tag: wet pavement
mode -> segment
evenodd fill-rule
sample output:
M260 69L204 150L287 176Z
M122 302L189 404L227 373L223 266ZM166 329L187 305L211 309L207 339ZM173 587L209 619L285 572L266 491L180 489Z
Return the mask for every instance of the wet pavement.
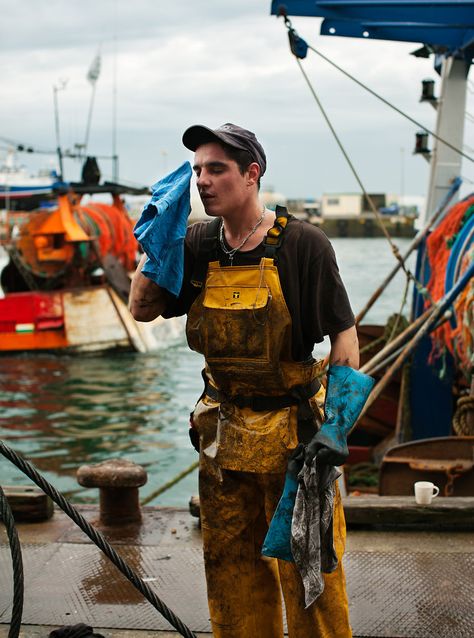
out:
M474 572L474 535L470 532L408 531L349 531L345 560L352 623L355 637L386 638L471 638L474 634L474 588L472 576ZM56 510L53 519L44 523L19 524L25 575L25 601L22 638L44 638L53 628L84 622L108 638L122 638L178 635L160 615L74 524L64 513ZM198 522L184 509L144 507L142 525L106 531L106 535L117 551L163 600L199 637L210 635ZM0 534L0 638L7 637L12 597L12 567L4 530ZM97 523L98 513L96 506L81 506L80 511L89 521Z

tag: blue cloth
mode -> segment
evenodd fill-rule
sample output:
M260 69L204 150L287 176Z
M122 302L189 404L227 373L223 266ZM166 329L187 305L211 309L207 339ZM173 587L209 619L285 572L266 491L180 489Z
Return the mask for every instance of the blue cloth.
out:
M269 528L262 547L261 553L265 556L274 557L288 561L293 562L293 555L291 549L291 530L294 506L298 489L298 479L287 471L283 492L270 524Z
M293 513L298 487L298 475L303 465L304 458L304 447L301 443L294 451L289 460L283 491L280 499L269 526L261 551L262 555L281 559L292 562L293 558L291 547L291 532Z
M190 204L190 182L192 174L191 164L187 161L178 168L152 186L152 197L145 207L134 229L134 235L148 257L141 272L159 286L166 289L176 296L180 294L183 278L184 254L184 241L187 225L187 220L191 209Z

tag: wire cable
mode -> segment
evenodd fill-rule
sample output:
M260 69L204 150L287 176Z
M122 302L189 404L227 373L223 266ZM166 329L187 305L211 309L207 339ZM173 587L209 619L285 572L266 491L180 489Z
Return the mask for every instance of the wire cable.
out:
M132 570L128 564L107 541L103 534L90 525L88 521L36 470L32 464L22 458L12 449L0 440L0 452L15 465L51 498L80 528L114 564L132 584L163 616L184 638L196 638L196 636L155 593L145 581Z
M12 512L6 496L0 485L0 517L5 526L9 542L12 560L13 574L13 602L10 627L8 638L18 638L20 632L24 598L24 575L21 548Z

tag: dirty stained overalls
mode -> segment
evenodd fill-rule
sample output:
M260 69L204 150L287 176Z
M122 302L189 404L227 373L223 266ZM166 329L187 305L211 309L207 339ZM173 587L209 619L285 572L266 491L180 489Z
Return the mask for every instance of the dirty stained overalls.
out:
M303 587L294 563L261 556L261 549L269 524L282 492L288 456L298 443L298 411L302 404L309 405L317 416L324 397L324 390L317 381L318 367L314 361L303 363L291 361L291 319L282 291L277 268L273 259L264 257L257 266L221 266L217 260L209 263L204 288L189 310L186 331L190 347L206 356L206 389L195 408L193 420L200 439L200 473L199 482L202 530L208 599L213 635L217 638L283 638L281 590L285 601L289 638L351 638L344 573L341 562L345 544L345 522L340 496L337 488L334 509L334 544L339 563L335 572L324 575L325 590L315 603L305 610ZM279 216L273 232L276 236L285 228L287 217ZM272 228L265 241L271 238Z

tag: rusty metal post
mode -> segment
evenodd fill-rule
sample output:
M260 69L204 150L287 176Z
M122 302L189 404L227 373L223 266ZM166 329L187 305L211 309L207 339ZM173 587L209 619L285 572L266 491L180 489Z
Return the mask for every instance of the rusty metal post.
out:
M139 488L147 482L147 474L143 467L127 460L119 459L111 459L94 465L82 465L77 472L77 479L79 484L85 487L98 487L100 492L100 524L109 527L141 522L141 513L139 501Z

